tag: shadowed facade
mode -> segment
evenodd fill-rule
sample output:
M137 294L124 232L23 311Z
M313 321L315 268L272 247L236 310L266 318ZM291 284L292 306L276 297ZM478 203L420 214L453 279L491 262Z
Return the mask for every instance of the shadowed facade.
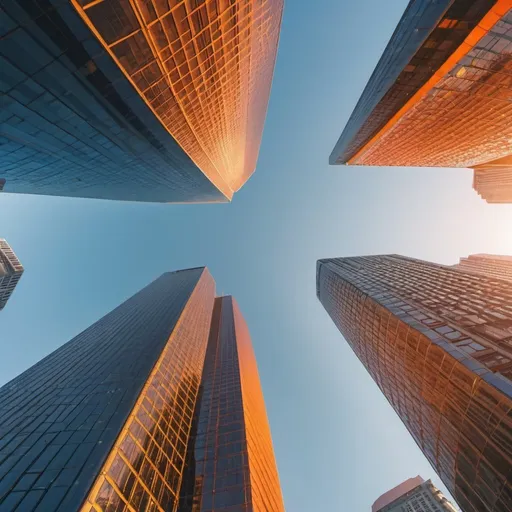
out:
M512 102L512 0L449 0L433 1L411 0L330 157L330 163L369 166L469 167L474 169L474 188L487 202L512 202L512 167L510 163L512 152Z
M321 259L317 264L317 295L334 322L399 416L437 473L465 512L505 512L511 510L512 424L512 362L511 329L512 283L490 276L395 255Z
M0 48L3 99L0 117L0 190L11 192L139 201L170 202L226 202L245 183L255 169L266 113L277 49L283 4L282 0L237 0L231 3L208 0L172 0L168 2L133 0L41 0L36 3L16 0L6 3L2 15L5 20Z

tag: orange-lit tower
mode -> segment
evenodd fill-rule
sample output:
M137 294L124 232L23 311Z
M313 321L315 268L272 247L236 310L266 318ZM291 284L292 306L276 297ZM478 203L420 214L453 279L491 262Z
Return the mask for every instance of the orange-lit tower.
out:
M179 512L235 511L240 512L284 512L284 508L268 422L255 359L247 326L234 299L229 296L216 298L208 347L206 356L193 440L190 444L187 474L184 481Z
M247 327L232 297L215 298L215 283L206 268L197 268L165 274L73 339L0 389L0 510L23 512L108 512L112 511L135 512L251 512L284 511L269 427L255 360Z
M14 0L5 4L6 29L1 50L5 98L2 105L2 134L6 141L0 151L0 189L11 192L162 202L228 202L255 170L267 108L277 50L284 0L77 0L29 2Z
M411 0L330 157L330 163L371 166L469 167L474 169L474 188L487 202L512 202L512 0L443 0L437 1Z
M464 512L511 512L512 505L512 284L509 280L497 278L492 271L488 275L482 265L477 273L465 266L445 266L396 255L320 259L317 264L317 295L334 322L400 418L432 466Z

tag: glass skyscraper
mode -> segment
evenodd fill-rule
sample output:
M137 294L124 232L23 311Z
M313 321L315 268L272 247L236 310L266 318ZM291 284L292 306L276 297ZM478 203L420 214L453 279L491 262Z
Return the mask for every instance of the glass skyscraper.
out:
M411 0L330 157L330 163L371 166L467 167L474 169L474 188L487 202L512 202L512 124L509 120L512 116L512 72L511 61L512 5L509 0Z
M43 0L35 2L12 0L3 5L0 50L0 66L2 70L2 108L0 114L0 191L138 201L173 202L226 202L245 183L255 169L269 97L281 22L283 0L236 0L227 2L180 0Z
M0 389L0 510L24 512L36 511L83 512L112 511L204 512L284 510L267 418L248 330L232 297L215 298L215 283L206 268L197 268L165 274L80 334Z
M12 294L24 270L22 265L10 246L5 239L0 239L0 311L4 308L8 300Z
M504 512L512 509L512 282L489 275L468 271L463 267L446 266L395 255L321 259L317 264L317 295L334 322L386 397L442 480L465 512Z
M255 359L247 326L233 297L220 297L215 299L212 324L205 361L200 396L196 413L197 425L190 445L187 465L188 471L184 481L179 512L199 511L274 512L285 512L283 504L268 422Z

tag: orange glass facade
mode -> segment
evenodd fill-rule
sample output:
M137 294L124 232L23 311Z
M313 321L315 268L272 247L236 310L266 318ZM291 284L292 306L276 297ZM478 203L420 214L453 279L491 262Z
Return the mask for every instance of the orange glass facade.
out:
M512 510L512 349L510 327L512 323L512 284L508 281L467 272L461 268L448 267L393 255L319 260L317 267L317 295L336 325L386 397L442 480L465 512L504 512Z
M283 0L172 0L163 2L156 0L71 0L74 7L160 121L194 162L226 197L230 198L247 180L255 169L266 113L277 49L283 5Z
M251 511L267 511L284 512L285 508L283 503L269 425L255 357L247 324L241 313L237 303L233 300L234 323L240 368L242 399L244 406L244 419L246 434L252 507Z
M488 202L495 203L509 203L512 196L512 156L507 157L476 166L475 165L474 172L473 188L478 192L480 196Z
M486 177L491 162L510 157L512 153L512 0L439 2L446 5L446 11L439 17L427 18L423 24L420 15L409 22L410 13L427 5L416 0L412 0L336 147L331 156L331 163L346 163L350 165L385 166L468 167L476 169L474 187L488 202L512 202L511 166L500 166L500 173L492 169ZM406 30L425 33L423 43L417 47L412 46L410 58L402 60L392 83L384 83L394 71L384 72L384 66L396 64L405 45L399 46L400 38L408 37ZM388 91L378 99L378 93L384 88Z
M180 512L284 512L284 508L270 432L255 360L248 329L236 303L232 297L221 297L216 299L202 382L201 396L196 414L197 422L194 438L189 447L188 472L183 485Z
M216 284L206 271L190 297L159 359L156 363L134 407L89 494L81 512L108 511L153 511L164 512L176 510L185 463L186 450L189 440L193 414L198 392L210 326Z
M213 309L210 299L215 290L212 279L199 283L184 310L165 348L92 488L82 512L109 511L131 511L229 512L284 511L273 447L254 355L247 327L233 297L216 297ZM202 378L197 372L203 367Z

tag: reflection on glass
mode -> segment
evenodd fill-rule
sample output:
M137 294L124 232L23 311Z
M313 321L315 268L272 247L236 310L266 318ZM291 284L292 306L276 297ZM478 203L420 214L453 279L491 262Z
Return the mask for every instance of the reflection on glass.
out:
M465 511L508 511L510 503L508 491L511 487L512 424L508 415L512 408L512 350L507 338L496 333L504 334L508 324L512 325L512 282L466 271L461 267L447 267L399 256L371 256L320 260L317 267L317 295L343 335L363 363L445 484ZM506 316L506 323L499 316Z
M210 180L229 197L242 186L252 173L256 164L270 90L279 34L283 4L283 0L237 0L232 2L176 0L166 2L134 0L73 0L73 4L83 19L91 28L162 123Z

